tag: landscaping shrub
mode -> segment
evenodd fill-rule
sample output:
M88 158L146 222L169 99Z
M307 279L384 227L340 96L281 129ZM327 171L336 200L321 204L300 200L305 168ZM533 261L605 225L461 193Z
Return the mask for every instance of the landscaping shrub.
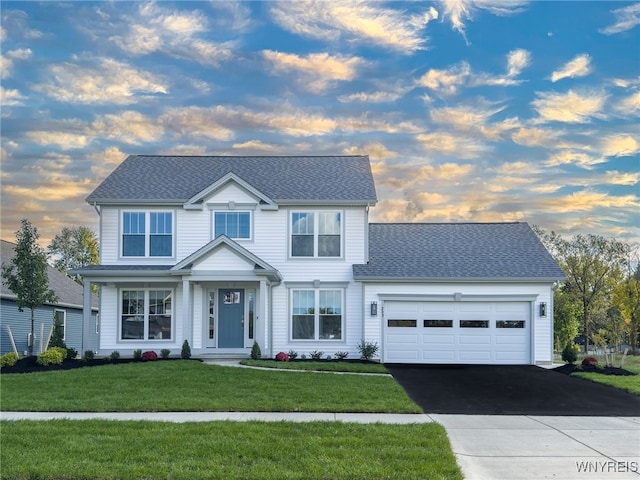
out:
M260 359L262 355L261 350L257 341L254 341L251 351L251 359L256 360Z
M119 359L120 357L120 352L116 350L115 350L113 351L112 351L109 357L111 361L115 361Z
M275 356L275 360L278 361L288 362L289 360L289 356L287 353L283 352L280 352Z
M0 367L10 366L14 366L17 362L18 358L16 354L13 352L10 352L6 353L0 357Z
M137 361L140 361L142 356L142 351L141 349L137 349L133 351L133 359Z
M168 349L162 349L161 352L161 358L164 359L168 359L171 353L172 352Z
M294 360L298 357L298 353L297 352L293 350L289 350L288 355L290 360Z
M190 346L188 340L185 339L182 346L181 353L181 358L184 359L190 359L191 357L191 351Z
M36 362L41 365L46 366L54 364L62 364L67 355L66 349L59 347L51 347L39 355Z
M141 359L143 361L154 361L158 359L158 355L153 351L146 351L142 354Z
M90 361L94 359L94 352L91 350L86 350L84 353L83 358L84 360L89 361Z
M320 360L324 354L324 352L315 350L309 354L312 360Z
M576 362L579 346L569 343L565 347L562 352L561 356L562 360L568 363L572 364Z
M367 341L363 339L358 345L357 347L359 350L362 359L367 360L371 360L375 356L379 349L379 345L375 342Z
M594 357L586 357L581 361L582 366L597 366L598 364L598 360Z
M336 359L341 360L343 360L347 358L349 354L348 352L336 352L334 355Z
M78 351L75 349L71 347L67 347L67 358L70 359L75 359L78 355Z

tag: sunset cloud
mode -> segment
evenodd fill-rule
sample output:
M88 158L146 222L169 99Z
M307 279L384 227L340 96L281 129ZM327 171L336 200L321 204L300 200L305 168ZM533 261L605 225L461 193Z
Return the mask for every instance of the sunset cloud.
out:
M528 3L528 1L518 0L514 0L507 2L495 2L484 0L443 0L444 8L444 18L450 21L453 29L457 31L466 38L465 30L467 21L472 21L478 11L485 10L495 15L502 16L517 14L523 10L522 7Z
M270 12L275 22L285 29L295 34L332 42L342 40L371 43L403 53L411 53L426 48L426 37L423 32L429 22L438 18L438 11L433 6L423 10L418 14L406 15L403 11L382 7L382 4L371 3L360 0L327 2L317 1L285 1L275 2L271 5Z
M536 121L542 123L553 121L571 123L588 123L593 117L604 118L605 114L603 112L605 103L607 98L606 94L598 92L589 92L581 93L570 90L566 93L546 92L537 92L537 98L530 103L538 113L539 117Z
M630 30L640 24L640 2L620 8L616 9L611 12L615 17L615 22L612 24L599 31L607 36L608 35L616 34Z
M559 70L553 72L551 76L551 81L555 82L565 78L583 77L591 73L591 57L587 54L582 54L577 56L566 64L562 66Z

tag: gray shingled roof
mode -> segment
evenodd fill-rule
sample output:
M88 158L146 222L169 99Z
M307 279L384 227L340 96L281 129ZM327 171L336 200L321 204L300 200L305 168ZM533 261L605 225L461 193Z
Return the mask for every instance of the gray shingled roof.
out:
M454 280L541 279L552 280L565 278L563 272L526 223L454 223L406 224L370 224L370 260L366 265L353 265L354 279L360 280L392 279Z
M54 291L58 298L56 305L71 306L82 309L83 305L83 287L67 276L49 265L47 268L49 288ZM2 264L9 264L14 257L16 244L4 240L0 240L1 247L0 252ZM3 278L0 287L0 293L3 298L15 298L15 294L7 287ZM98 309L98 297L92 294L92 306Z
M312 201L321 201L371 204L377 201L375 189L368 156L162 156L151 156L131 155L107 177L87 198L87 202L100 204L122 202L137 203L166 201L170 203L182 203L198 194L229 173L233 173L275 202Z

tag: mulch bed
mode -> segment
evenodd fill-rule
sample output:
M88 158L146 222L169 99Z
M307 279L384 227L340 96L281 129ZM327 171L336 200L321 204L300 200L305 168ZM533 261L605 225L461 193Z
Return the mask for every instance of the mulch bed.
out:
M113 360L106 358L88 360L84 359L65 359L62 364L45 366L40 365L36 362L37 356L29 356L19 359L14 366L5 366L0 369L0 374L15 374L41 372L59 370L69 370L73 369L114 364L120 364L136 362L142 361L128 358ZM182 360L180 358L159 359L154 361L161 361Z
M569 375L573 373L582 372L598 373L604 375L627 376L637 375L635 373L625 369L617 367L605 366L607 367L599 367L595 365L586 365L566 364L552 369L557 372Z

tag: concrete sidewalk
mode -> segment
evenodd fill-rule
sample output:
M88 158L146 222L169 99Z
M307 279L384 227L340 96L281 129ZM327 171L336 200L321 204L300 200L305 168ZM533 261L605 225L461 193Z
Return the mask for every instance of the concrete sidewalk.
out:
M454 453L466 480L517 480L554 478L567 480L592 479L640 479L640 417L600 417L497 415L402 414L314 413L254 412L150 412L128 413L24 412L0 412L0 420L13 420L92 419L175 422L248 421L290 421L294 422L333 421L360 423L374 423L401 424L437 422L445 427Z

